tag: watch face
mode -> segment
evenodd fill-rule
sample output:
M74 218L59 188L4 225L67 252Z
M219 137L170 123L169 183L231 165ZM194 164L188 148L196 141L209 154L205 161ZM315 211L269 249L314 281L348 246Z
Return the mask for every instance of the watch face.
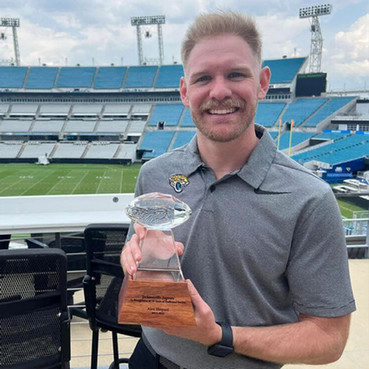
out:
M220 344L216 344L208 348L208 354L220 357L224 357L230 354L234 351L233 347L225 346Z

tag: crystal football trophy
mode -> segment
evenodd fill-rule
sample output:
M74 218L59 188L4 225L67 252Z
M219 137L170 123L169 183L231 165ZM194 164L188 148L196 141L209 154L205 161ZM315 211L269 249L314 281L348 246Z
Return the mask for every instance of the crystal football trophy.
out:
M136 198L126 207L126 212L130 219L146 227L146 234L140 245L143 259L138 263L136 274L132 277L127 274L124 279L119 298L119 324L138 324L161 327L170 326L196 326L193 308L187 285L183 276L174 240L173 233L171 229L185 222L191 215L191 210L188 205L173 196L160 193L149 193Z

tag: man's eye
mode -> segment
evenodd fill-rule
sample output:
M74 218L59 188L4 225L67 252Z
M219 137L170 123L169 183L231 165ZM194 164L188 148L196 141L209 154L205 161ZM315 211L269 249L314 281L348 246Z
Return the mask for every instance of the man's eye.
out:
M232 79L243 78L246 76L242 73L237 72L233 72L229 74L228 77L228 78Z
M199 77L196 81L197 82L206 82L210 80L210 76L203 76Z

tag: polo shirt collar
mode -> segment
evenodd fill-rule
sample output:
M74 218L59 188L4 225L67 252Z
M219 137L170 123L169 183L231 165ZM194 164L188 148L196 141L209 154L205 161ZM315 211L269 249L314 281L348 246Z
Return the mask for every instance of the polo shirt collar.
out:
M247 162L236 174L243 180L255 189L260 187L266 176L273 161L276 154L276 146L272 138L265 128L255 123L255 130L259 140L258 144L251 154ZM193 173L200 167L205 166L205 163L202 161L198 151L197 140L197 136L195 135L186 147L186 161L183 165L185 175L189 176Z

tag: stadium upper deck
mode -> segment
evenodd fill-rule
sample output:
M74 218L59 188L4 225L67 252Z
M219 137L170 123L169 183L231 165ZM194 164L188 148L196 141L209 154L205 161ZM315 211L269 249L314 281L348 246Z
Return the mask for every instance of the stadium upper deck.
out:
M25 90L25 91L38 90L45 90L86 89L90 91L132 89L175 89L179 87L179 81L181 76L183 76L183 69L182 65L164 65L162 66L135 66L125 67L121 66L101 67L58 67L36 66L25 67L9 66L0 66L0 89ZM293 83L298 72L301 71L306 63L306 58L291 58L293 59L270 60L265 60L263 64L270 67L272 71L272 84L281 85L286 86Z
M0 161L35 161L40 156L47 155L49 160L60 161L108 161L131 162L138 160L148 160L189 141L195 133L195 127L188 109L181 104L178 87L183 71L182 65L145 66L75 67L29 67L0 66ZM332 125L331 120L340 114L355 110L356 98L302 95L296 98L296 86L299 76L303 75L308 58L286 58L264 61L262 65L270 67L272 74L271 84L267 97L258 107L256 121L268 129L282 150L288 150L297 159L301 161L299 154L301 150L310 152L304 155L304 163L315 157L313 148L309 147L312 142L319 143L317 148L327 143L320 141L311 141L325 128L348 129L347 125ZM369 130L369 122L361 121L358 129ZM344 159L357 159L357 152L351 158L349 149ZM328 166L338 165L331 157ZM292 137L289 132L294 121Z

